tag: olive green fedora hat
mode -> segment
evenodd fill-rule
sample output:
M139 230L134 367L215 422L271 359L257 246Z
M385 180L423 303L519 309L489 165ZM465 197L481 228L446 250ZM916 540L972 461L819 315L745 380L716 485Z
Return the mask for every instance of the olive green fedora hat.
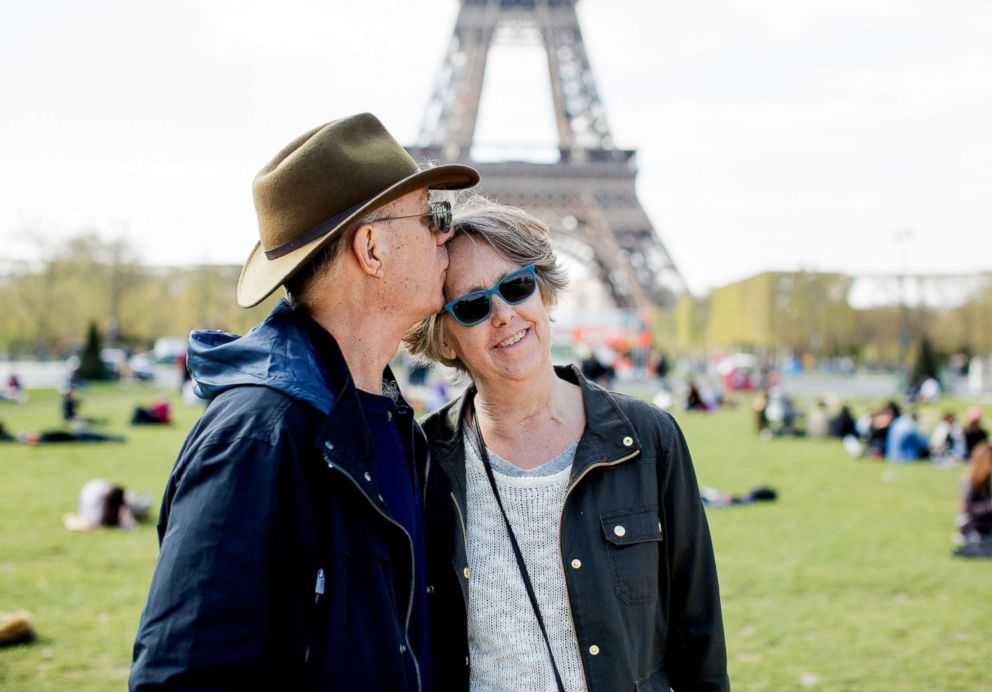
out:
M283 149L253 180L253 194L258 220L259 240L242 269L237 288L237 302L242 307L251 307L261 302L288 279L341 230L376 208L420 188L453 190L471 187L479 181L479 173L467 165L447 164L423 170L388 132L375 116L365 113L330 122L301 135Z

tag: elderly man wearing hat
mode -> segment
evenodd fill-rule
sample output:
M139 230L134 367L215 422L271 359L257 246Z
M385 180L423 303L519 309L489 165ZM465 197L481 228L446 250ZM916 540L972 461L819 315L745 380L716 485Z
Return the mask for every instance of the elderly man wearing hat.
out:
M426 443L387 366L406 330L441 307L451 211L446 202L431 202L429 190L467 188L478 182L476 170L457 164L421 170L373 116L365 114L334 121L300 136L280 152L253 181L260 239L242 270L237 295L241 307L255 306L282 285L288 294L264 321L242 337L211 330L191 334L188 363L198 394L211 402L185 442L167 485L159 520L161 550L135 643L130 689L427 690L432 686L422 509L418 501L426 472Z

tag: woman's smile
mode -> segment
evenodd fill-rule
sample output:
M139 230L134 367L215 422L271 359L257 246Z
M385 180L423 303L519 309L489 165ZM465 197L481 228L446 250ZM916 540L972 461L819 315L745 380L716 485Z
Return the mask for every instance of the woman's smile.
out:
M494 348L505 349L514 347L522 341L530 332L530 328L525 328L518 331L495 345Z

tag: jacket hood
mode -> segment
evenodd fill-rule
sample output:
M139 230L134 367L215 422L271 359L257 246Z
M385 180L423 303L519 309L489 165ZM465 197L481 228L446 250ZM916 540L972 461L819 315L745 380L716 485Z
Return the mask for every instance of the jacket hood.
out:
M200 398L211 399L233 387L249 385L269 387L311 405L326 414L331 410L335 397L328 385L327 374L316 352L304 322L306 318L297 313L284 298L279 301L267 318L243 336L217 330L195 330L189 336L187 365L194 383L194 390Z

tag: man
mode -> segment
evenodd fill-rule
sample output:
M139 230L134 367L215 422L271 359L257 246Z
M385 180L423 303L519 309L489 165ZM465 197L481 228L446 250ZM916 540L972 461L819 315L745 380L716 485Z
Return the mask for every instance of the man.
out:
M261 236L238 280L238 304L255 306L283 284L290 296L244 337L213 331L194 332L189 343L189 365L198 393L212 402L187 438L168 483L159 520L161 551L136 637L130 689L428 690L431 680L420 490L427 449L409 407L400 396L387 366L407 328L441 307L451 209L444 203L429 204L429 189L462 189L478 183L478 173L465 165L446 165L422 171L373 116L364 114L331 122L292 141L256 176L253 189Z

